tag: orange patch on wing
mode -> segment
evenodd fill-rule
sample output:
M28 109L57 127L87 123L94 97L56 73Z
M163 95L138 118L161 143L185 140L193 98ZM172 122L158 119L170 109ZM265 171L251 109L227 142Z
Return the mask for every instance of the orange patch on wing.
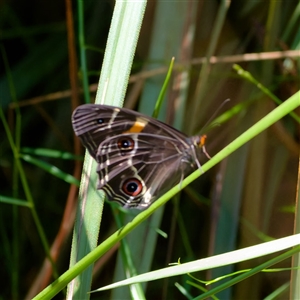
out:
M137 119L131 128L125 132L123 133L138 133L142 131L148 123L148 121L138 118Z

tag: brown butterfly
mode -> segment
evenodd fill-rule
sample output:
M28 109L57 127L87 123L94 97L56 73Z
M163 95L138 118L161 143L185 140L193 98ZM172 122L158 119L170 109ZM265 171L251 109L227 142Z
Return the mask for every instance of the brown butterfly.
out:
M199 157L204 154L209 157L204 148L205 135L189 137L169 125L137 112L127 109L104 105L86 104L78 107L73 113L72 122L75 134L81 139L82 143L87 149L92 157L96 160L98 165L97 170L99 177L97 188L105 192L109 200L118 202L126 208L133 208L144 209L148 207L158 198L194 171L200 167Z

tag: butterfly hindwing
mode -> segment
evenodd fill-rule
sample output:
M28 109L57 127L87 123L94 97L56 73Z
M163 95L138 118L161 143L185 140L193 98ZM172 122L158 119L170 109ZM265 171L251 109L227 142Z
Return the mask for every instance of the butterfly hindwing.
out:
M99 146L97 156L99 180L98 188L105 190L109 198L122 203L125 206L133 206L138 203L140 207L147 206L164 193L172 186L180 182L186 174L193 170L192 166L185 163L183 165L181 159L184 155L185 148L174 139L152 134L138 133L140 134L127 134L114 136L103 141ZM132 195L128 199L128 192L126 189L126 183L133 181L140 186L142 190L136 195ZM126 141L126 145L131 145L130 150L119 148L120 140Z

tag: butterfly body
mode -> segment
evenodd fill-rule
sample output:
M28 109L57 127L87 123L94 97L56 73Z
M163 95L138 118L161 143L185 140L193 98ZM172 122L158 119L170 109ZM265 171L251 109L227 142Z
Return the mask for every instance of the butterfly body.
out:
M125 207L132 208L145 209L158 198L188 175L200 167L199 159L203 152L203 141L201 136L188 137L181 132L168 125L157 120L134 111L127 109L104 105L85 104L78 107L73 113L72 122L75 133L80 139L91 155L98 162L97 171L99 178L97 189L103 189L109 200L116 201Z

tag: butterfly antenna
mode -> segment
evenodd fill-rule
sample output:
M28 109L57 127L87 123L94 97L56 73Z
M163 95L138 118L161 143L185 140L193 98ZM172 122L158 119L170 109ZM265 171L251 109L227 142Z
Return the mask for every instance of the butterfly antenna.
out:
M208 159L211 159L211 157L206 150L205 143L208 135L204 134L200 136L199 146L204 154ZM205 124L203 127L208 129L210 127L206 125L208 124L214 119L221 109L226 103L230 101L230 99L226 99L226 100L222 102L222 103L210 118Z
M202 127L203 129L212 127L212 125L210 126L207 125L211 123L211 122L216 116L223 107L226 104L230 101L229 97L228 99L224 100L213 114L206 123L205 123L203 127Z

